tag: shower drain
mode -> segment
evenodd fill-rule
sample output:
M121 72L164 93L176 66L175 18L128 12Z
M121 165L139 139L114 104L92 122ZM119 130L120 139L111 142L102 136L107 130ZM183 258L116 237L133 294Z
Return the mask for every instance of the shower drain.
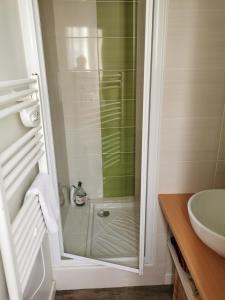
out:
M110 215L110 212L106 210L102 209L101 209L97 211L97 215L100 217L106 217Z

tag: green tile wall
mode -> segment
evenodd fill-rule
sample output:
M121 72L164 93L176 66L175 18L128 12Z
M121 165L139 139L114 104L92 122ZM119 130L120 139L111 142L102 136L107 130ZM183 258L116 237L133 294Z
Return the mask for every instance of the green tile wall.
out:
M112 176L108 177L104 177L103 185L104 187L104 193L105 197L122 197L127 196L134 195L134 184L135 180L134 176L117 177L113 177Z
M101 2L97 3L97 14L98 30L98 34L104 37L132 37L136 35L135 32L136 28L135 27L135 22L136 16L135 18L136 11L135 7L133 3L115 1L110 3L108 2Z
M104 167L103 171L104 177L113 176L129 176L134 175L134 153L113 153L111 154L103 154Z
M126 38L116 37L112 38L104 37L102 38L98 38L99 52L100 69L105 70L127 70L131 69L131 70L135 68L135 49L136 39L134 38Z
M131 127L135 126L135 121L136 103L134 100L130 100L110 101L106 101L102 100L100 104L101 104L101 124L102 128L121 127Z
M99 73L100 83L100 95L102 146L103 175L104 179L103 181L104 197L121 197L134 195L135 169L135 127L136 105L136 91L135 89L136 83L136 2L135 1L104 0L106 1L97 1L98 48Z
M119 128L102 128L102 152L103 154L123 152L130 153L128 152L134 153L135 147L135 129L134 127L126 128L121 128L117 127Z
M103 70L105 71L100 71L100 91L101 95L100 95L102 100L119 100L123 99L130 100L134 100L136 96L136 76L135 78L136 73L135 70L131 70L127 71L128 70L120 71L107 71ZM121 79L122 77L123 88L121 92L121 84L117 82L117 84L113 81Z

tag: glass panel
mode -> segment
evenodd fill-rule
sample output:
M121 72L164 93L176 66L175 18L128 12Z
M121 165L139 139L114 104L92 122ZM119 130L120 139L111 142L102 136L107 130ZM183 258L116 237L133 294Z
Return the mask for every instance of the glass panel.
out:
M143 28L138 27L139 2L133 1L103 1L39 0L39 2L50 100L59 188L64 249L66 253L98 259L138 268L140 209L140 156L141 150L142 80L137 83L136 76L143 66L143 53L137 58L138 41L143 43ZM144 13L143 2L141 6Z

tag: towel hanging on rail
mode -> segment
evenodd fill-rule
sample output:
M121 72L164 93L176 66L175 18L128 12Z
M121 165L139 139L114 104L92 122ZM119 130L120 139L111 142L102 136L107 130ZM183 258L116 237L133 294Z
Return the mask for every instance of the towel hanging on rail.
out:
M53 186L51 179L49 175L45 173L39 173L26 193L24 202L31 194L33 194L38 195L40 204L43 214L46 225L49 231L53 233L58 231L57 218L58 220L58 212L56 207L54 204L55 194Z

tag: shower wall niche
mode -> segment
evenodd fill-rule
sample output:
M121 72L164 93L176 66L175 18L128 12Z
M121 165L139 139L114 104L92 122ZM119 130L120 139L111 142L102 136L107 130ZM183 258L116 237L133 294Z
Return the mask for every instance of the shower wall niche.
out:
M68 187L81 181L91 200L92 199L114 197L134 196L135 190L135 140L136 124L135 120L136 110L136 49L137 5L136 1L108 1L40 0L39 2L45 53L50 100L55 146L57 168L59 183Z

